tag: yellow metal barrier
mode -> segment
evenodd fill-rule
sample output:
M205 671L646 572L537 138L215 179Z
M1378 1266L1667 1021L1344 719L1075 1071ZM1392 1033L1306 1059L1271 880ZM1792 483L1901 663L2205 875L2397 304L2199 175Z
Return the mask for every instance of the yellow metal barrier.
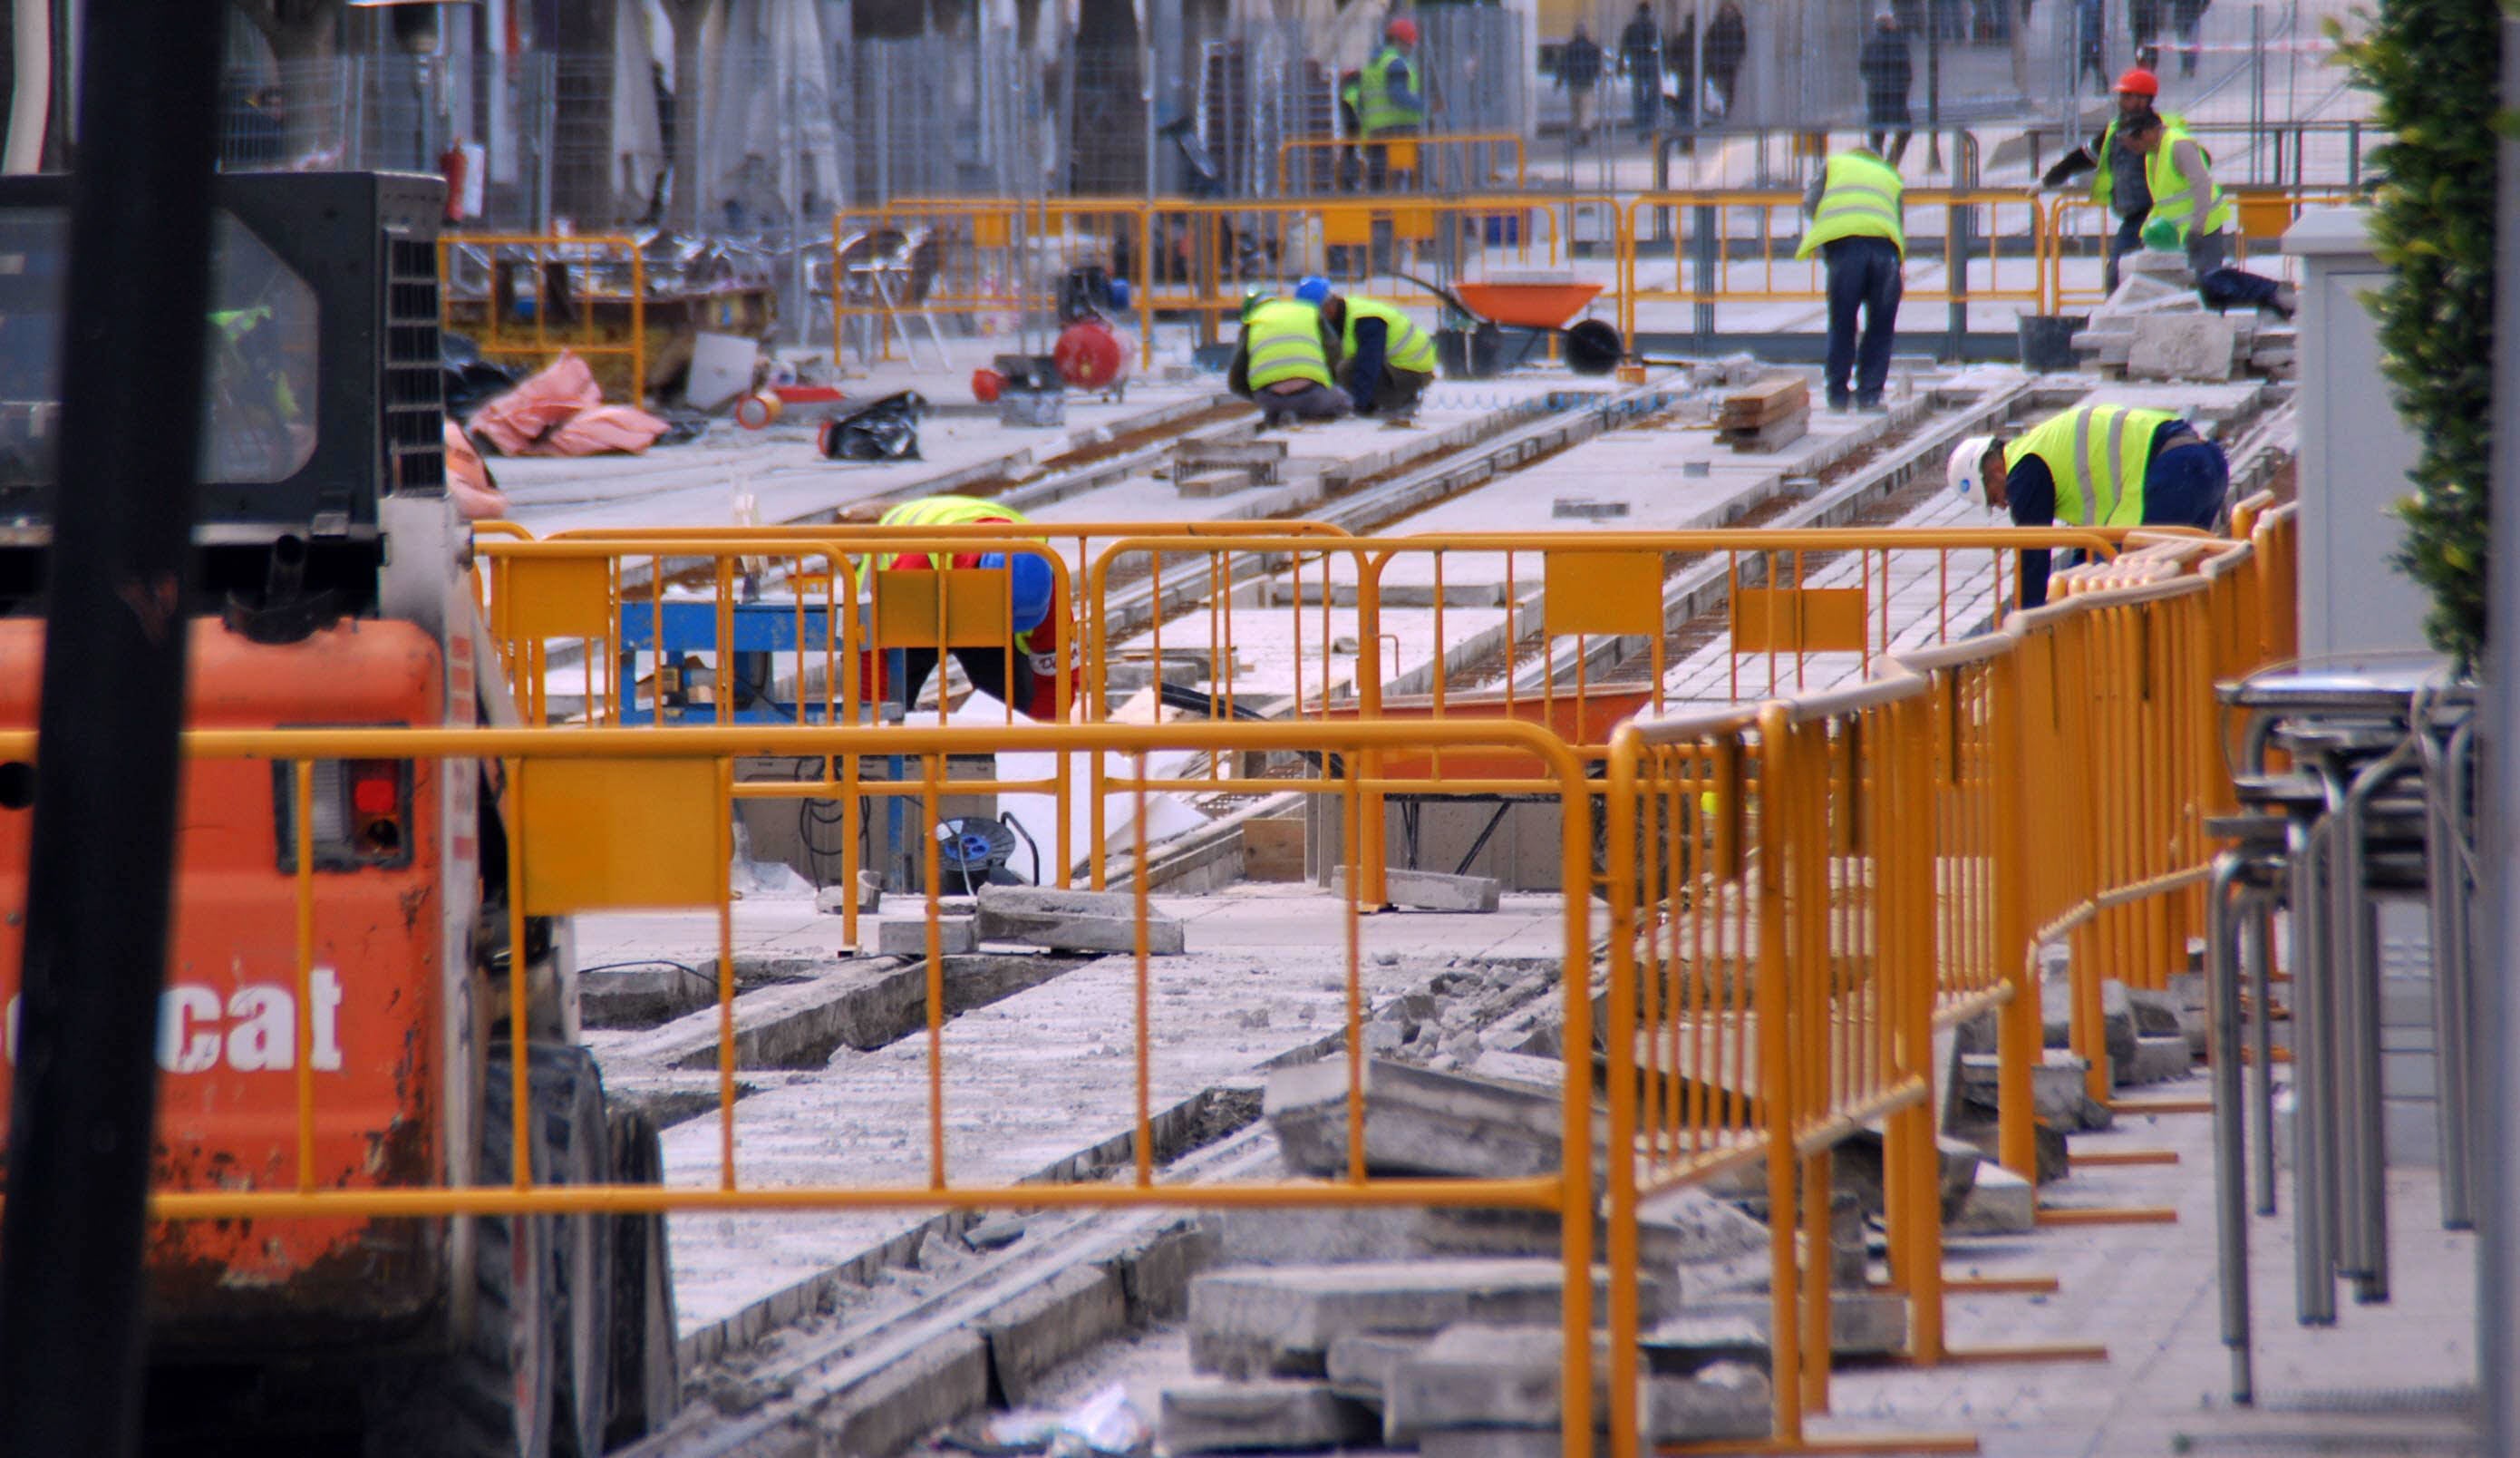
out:
M1911 1300L1910 1360L2092 1357L2089 1347L1953 1352L1943 1340L1940 1213L1930 1101L1934 1027L1987 1012L1997 1016L2001 1158L2025 1177L2035 1173L2030 1071L2040 1057L2042 1010L2033 957L2044 940L2072 938L2075 1049L2094 1062L2093 1097L2108 1093L2097 1002L2104 978L2151 987L2185 962L2209 813L2228 798L2212 683L2261 651L2289 568L2253 543L2282 544L2290 510L2253 504L2250 543L2132 535L2120 558L2058 574L2065 596L1974 639L1906 653L1861 688L1620 726L1608 750L1606 880L1612 905L1608 1037L1612 1452L1636 1453L1637 1210L1656 1193L1760 1162L1772 1210L1777 1445L1800 1443L1802 1414L1827 1405L1827 1149L1864 1122L1882 1124L1893 1282ZM1900 1439L1927 1450L1968 1450L1965 1439Z
M609 396L644 404L648 394L647 280L644 255L637 241L626 236L495 235L446 234L438 239L440 325L472 337L484 357L521 360L538 369L566 349L585 359ZM519 286L520 270L529 283Z
M1282 196L1349 190L1351 179L1341 177L1342 164L1353 156L1353 182L1366 181L1364 156L1368 149L1381 150L1386 174L1403 174L1429 192L1494 191L1505 180L1495 155L1508 149L1512 158L1511 184L1517 191L1527 185L1525 139L1517 132L1428 134L1368 141L1357 137L1324 136L1289 138L1282 142L1277 160L1277 192Z
M2085 194L2075 193L2047 199L2048 244L2044 312L2059 313L2099 303L2107 296L2096 270L2104 264L2118 219ZM2230 260L2236 267L2255 253L2269 251L2304 207L2350 205L2366 200L2350 189L2269 186L2236 186L2226 189L2237 205ZM2069 260L2093 267L2092 283L2068 283L2064 270Z
M1799 191L1678 191L1631 196L1622 210L1617 292L1624 335L1639 334L1641 305L1802 302L1826 299L1823 260L1793 257L1808 225ZM2034 196L2014 192L1911 188L1903 199L1908 266L1905 299L1909 304L1973 302L2038 304L2047 296L2050 219ZM1670 274L1660 272L1667 250Z
M1009 729L708 728L659 735L620 729L195 731L184 739L188 755L287 764L295 778L298 844L311 844L313 765L322 760L484 761L505 766L511 946L527 946L526 919L603 906L715 907L719 939L718 1171L712 1183L560 1185L532 1162L534 1107L527 1078L527 958L513 957L505 994L513 1041L515 1184L318 1188L311 1161L277 1159L269 1166L292 1172L260 1185L242 1166L221 1189L159 1189L151 1204L158 1219L275 1220L501 1213L1113 1207L1464 1207L1548 1211L1560 1217L1564 1274L1563 1436L1568 1454L1591 1451L1594 1222L1590 1071L1571 1061L1562 1098L1562 1168L1520 1178L1379 1178L1367 1169L1362 1034L1367 1006L1357 923L1365 908L1353 890L1345 901L1346 1172L1332 1179L1159 1184L1155 1179L1146 880L1135 890L1139 935L1132 1007L1113 1012L1130 1028L1134 1168L1112 1182L994 1184L958 1181L948 1160L943 961L938 949L938 843L924 836L929 937L925 1006L925 1178L915 1183L767 1185L743 1178L737 1096L728 804L741 757L905 754L921 767L915 789L934 824L951 758L1003 753L1123 755L1140 768L1120 786L1143 796L1148 756L1177 752L1300 754L1321 767L1297 785L1334 799L1344 814L1348 865L1358 863L1364 797L1373 787L1358 767L1375 751L1431 738L1462 748L1504 742L1547 766L1561 811L1560 856L1572 867L1585 858L1585 774L1570 752L1544 732L1521 725L1225 724L1178 726L1043 726ZM1588 913L1582 897L1567 897L1562 924L1565 1037L1573 1048L1590 1046ZM315 1140L321 1101L301 1021L294 1108L287 1124L301 1155ZM324 918L329 888L310 854L296 860L294 917L302 930ZM309 1007L315 939L300 932L296 1006ZM32 760L33 734L0 734L0 753ZM626 835L648 849L634 866L609 851ZM669 797L647 793L666 782L687 788Z
M1066 199L1030 200L901 199L878 208L835 214L832 224L831 289L833 340L889 360L895 341L910 342L906 319L921 315L967 316L986 333L1009 333L1026 314L1054 318L1060 280L1070 268L1096 264L1142 294L1148 285L1151 254L1147 205L1143 200ZM1151 349L1152 316L1141 311L1142 347Z

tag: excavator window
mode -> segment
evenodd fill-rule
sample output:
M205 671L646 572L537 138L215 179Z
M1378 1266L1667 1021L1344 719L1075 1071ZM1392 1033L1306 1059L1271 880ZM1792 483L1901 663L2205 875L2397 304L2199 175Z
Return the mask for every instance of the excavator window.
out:
M246 483L284 481L304 467L316 448L317 435L319 311L315 292L245 224L223 209L214 216L211 290L205 354L204 425L200 455L201 479ZM43 502L54 481L60 409L58 380L68 267L68 210L61 207L0 208L0 520L38 520L50 514Z

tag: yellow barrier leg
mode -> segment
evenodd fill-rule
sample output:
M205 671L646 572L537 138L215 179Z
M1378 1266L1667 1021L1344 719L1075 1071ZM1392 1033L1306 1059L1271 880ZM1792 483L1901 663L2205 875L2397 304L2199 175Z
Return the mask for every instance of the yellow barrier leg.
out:
M1805 1271L1803 1281L1805 1302L1801 1367L1802 1404L1807 1413L1825 1414L1829 1406L1829 1377L1832 1358L1831 1309L1834 1263L1831 1156L1825 1152L1804 1161L1802 1178ZM1790 1207L1772 1211L1773 1218L1790 1222Z

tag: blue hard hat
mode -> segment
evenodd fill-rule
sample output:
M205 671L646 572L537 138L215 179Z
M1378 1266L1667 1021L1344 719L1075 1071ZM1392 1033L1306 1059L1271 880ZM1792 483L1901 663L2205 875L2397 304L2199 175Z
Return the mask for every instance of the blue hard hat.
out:
M1331 285L1326 278L1316 275L1303 278L1296 288L1294 296L1298 301L1319 306L1331 293Z
M1026 632L1039 625L1048 617L1056 590L1055 575L1048 562L1041 555L1028 553L1011 557L1004 553L987 553L980 558L978 566L985 570L1010 570L1011 621L1014 632Z

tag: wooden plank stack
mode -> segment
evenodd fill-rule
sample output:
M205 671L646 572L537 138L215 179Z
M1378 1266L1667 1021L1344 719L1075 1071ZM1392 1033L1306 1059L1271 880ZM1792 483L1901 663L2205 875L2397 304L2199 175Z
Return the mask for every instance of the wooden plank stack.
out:
M1770 452L1798 439L1807 433L1810 409L1808 382L1797 376L1778 376L1726 396L1717 423L1718 437L1738 452Z

